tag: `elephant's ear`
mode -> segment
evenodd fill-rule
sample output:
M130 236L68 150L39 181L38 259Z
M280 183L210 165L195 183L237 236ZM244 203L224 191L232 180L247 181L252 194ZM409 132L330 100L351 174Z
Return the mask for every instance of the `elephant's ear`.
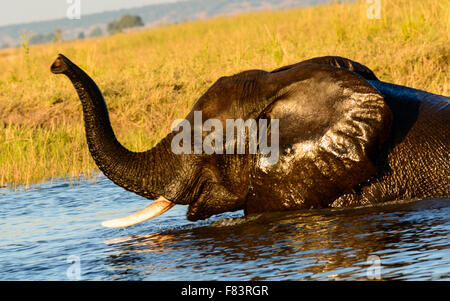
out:
M389 135L392 114L383 97L361 76L351 71L327 65L315 64L302 64L302 65L271 74L267 79L267 88L272 90L272 102L262 114L260 118L279 119L279 133L280 155L278 163L267 167L265 171L281 177L284 173L288 177L282 181L291 181L302 200L285 201L283 205L288 208L275 208L277 204L272 204L268 201L269 210L315 207L328 206L331 202L344 193L351 191L353 187L368 180L376 171L374 159L379 149Z

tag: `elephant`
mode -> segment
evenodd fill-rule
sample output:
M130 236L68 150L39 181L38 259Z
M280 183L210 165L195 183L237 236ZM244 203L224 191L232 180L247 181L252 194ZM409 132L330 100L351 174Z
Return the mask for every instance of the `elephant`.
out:
M304 210L314 208L341 208L371 205L406 199L443 198L450 196L449 175L450 110L448 97L382 81L368 67L346 58L335 56L317 57L270 71L250 70L219 78L195 103L184 124L193 126L200 111L202 120L217 120L223 125L230 119L274 121L278 141L275 145L278 155L276 162L268 162L268 154L258 150L252 153L248 152L250 140L247 128L244 145L247 151L240 153L174 153L173 141L181 132L182 127L176 128L152 148L143 152L130 151L117 141L110 122L106 105L100 90L92 79L61 53L51 66L51 72L68 76L78 94L82 104L88 148L97 166L111 181L127 190L154 201L146 208L136 213L102 223L108 227L125 227L139 223L161 214L176 204L188 205L187 220L192 221L206 219L217 214L242 210L245 215L278 211ZM195 137L184 144L195 147ZM207 135L201 132L200 141Z

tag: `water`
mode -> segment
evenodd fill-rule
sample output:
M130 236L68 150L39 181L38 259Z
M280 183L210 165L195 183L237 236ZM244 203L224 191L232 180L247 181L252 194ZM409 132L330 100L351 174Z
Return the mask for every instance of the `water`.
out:
M40 185L26 191L12 192L5 189L0 189L0 280L135 280L350 280L361 279L435 280L450 279L450 199L411 201L370 208L335 210L316 210L266 214L244 217L242 212L227 213L194 223L185 220L186 206L178 206L154 219L126 229L108 229L99 225L102 221L134 212L148 205L149 201L118 187L102 176L95 183L84 180L73 186L63 181Z

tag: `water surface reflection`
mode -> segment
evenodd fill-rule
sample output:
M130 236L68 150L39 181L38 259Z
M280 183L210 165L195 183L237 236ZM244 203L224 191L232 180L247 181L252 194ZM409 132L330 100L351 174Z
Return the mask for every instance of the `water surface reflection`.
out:
M449 242L449 217L450 209L448 200L425 200L417 202L408 202L373 208L366 208L346 210L317 210L304 212L276 213L229 219L216 220L209 225L190 229L178 229L143 235L137 235L104 241L116 251L106 259L106 264L116 272L126 270L125 274L116 275L117 279L166 279L179 280L180 273L188 279L271 280L334 279L367 279L367 268L372 264L366 261L370 255L377 255L381 261L381 278L386 279L444 279L450 277Z
M449 244L450 222L450 200L425 200L393 204L380 207L342 210L319 210L266 214L242 217L242 212L227 213L194 223L186 220L186 206L178 206L153 220L125 229L108 229L99 225L102 221L134 212L148 205L148 200L124 190L102 176L95 183L83 180L74 186L62 181L42 184L16 193L0 188L0 280L72 280L67 272L72 265L66 260L72 256L80 259L80 272L82 280L244 280L367 279L368 257L374 255L381 259L381 279L404 279L413 280L450 279L450 253Z

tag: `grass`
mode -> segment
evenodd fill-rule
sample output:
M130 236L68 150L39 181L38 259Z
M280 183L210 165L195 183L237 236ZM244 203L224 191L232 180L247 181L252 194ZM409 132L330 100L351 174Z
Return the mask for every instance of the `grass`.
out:
M215 80L224 75L231 75L247 69L262 69L269 70L317 56L336 55L356 60L371 68L381 80L425 90L438 94L449 95L450 27L450 1L420 0L408 0L390 1L382 0L381 19L367 19L366 12L369 5L364 0L353 3L335 3L284 11L249 13L235 16L164 26L148 30L79 41L30 46L24 41L21 48L0 50L0 186L16 187L59 177L77 178L81 173L90 178L96 167L89 154L85 139L80 102L70 82L64 77L51 74L49 68L58 53L63 53L91 75L104 93L109 108L112 125L120 142L132 150L141 151L150 148L169 132L172 121L186 116L193 104Z

